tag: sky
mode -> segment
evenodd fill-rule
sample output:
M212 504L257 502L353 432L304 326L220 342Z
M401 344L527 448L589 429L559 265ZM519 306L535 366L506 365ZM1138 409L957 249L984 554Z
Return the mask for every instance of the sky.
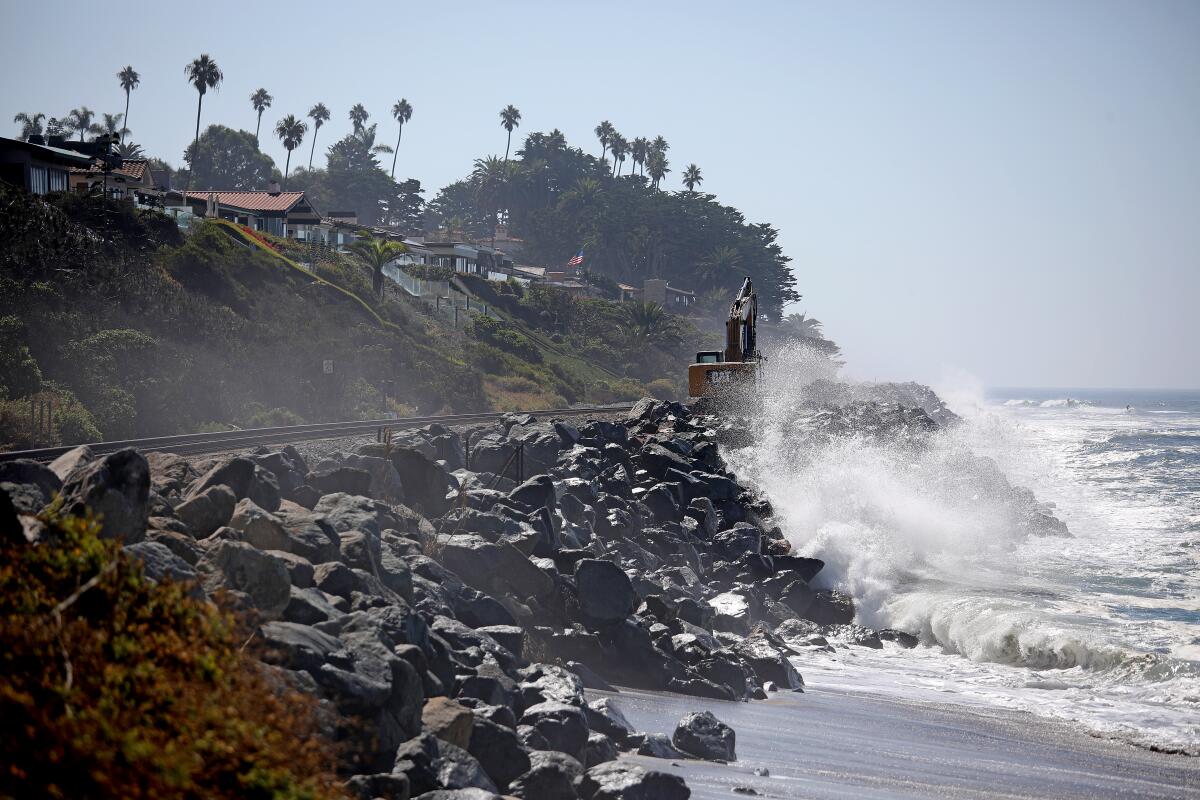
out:
M843 349L850 378L936 382L948 374L967 374L986 386L1200 387L1200 4L1191 0L940 2L524 2L232 3L19 3L3 0L0 33L0 131L20 110L62 116L78 105L115 113L124 107L115 72L131 63L143 79L132 98L128 127L147 151L177 165L194 131L196 95L182 71L201 52L216 59L226 79L204 102L203 121L254 130L250 93L263 86L276 98L263 119L263 148L282 166L286 152L267 132L286 113L302 115L319 100L334 114L319 134L318 151L349 131L348 109L361 101L386 142L397 134L389 109L402 96L415 108L399 151L398 176L418 178L430 200L438 188L467 174L474 158L505 150L498 110L512 102L523 114L519 135L559 127L571 143L598 154L594 125L607 118L627 137L662 135L671 143L669 189L691 161L704 171L703 191L778 229L804 298L790 310L816 316Z

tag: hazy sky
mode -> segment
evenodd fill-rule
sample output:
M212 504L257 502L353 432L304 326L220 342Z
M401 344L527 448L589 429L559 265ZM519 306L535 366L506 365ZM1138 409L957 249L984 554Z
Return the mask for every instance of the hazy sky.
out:
M948 371L964 370L991 386L1200 386L1200 2L829 2L562 2L198 3L5 3L0 34L0 114L40 111L58 116L83 103L97 111L121 111L124 99L114 74L127 63L142 74L128 122L135 141L177 165L193 131L197 95L182 75L185 64L204 51L218 60L226 81L205 99L203 120L254 130L249 95L263 85L276 99L264 117L264 147L282 166L285 152L267 132L279 117L324 101L335 115L321 132L318 149L349 131L348 107L364 102L385 141L396 137L389 107L403 95L415 108L400 151L398 173L420 179L430 199L439 187L467 173L473 158L505 148L497 111L511 102L524 114L518 134L560 127L572 143L598 152L592 128L606 118L628 137L663 135L671 142L672 189L687 162L701 165L707 192L780 229L805 299L795 308L822 319L857 377L935 381Z

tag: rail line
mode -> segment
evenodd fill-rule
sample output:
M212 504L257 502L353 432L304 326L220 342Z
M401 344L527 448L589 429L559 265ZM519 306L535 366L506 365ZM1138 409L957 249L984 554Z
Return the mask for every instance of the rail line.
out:
M265 444L279 444L335 438L372 433L386 428L397 429L417 428L432 424L455 425L486 422L500 418L506 413L526 413L538 416L572 416L602 413L617 413L630 410L633 405L613 405L539 410L524 412L493 412L310 424L206 433L187 434L93 443L87 443L96 455L105 454L128 448L146 452L169 452L183 455L212 453L249 448ZM0 453L0 461L23 459L50 461L78 446L72 445Z

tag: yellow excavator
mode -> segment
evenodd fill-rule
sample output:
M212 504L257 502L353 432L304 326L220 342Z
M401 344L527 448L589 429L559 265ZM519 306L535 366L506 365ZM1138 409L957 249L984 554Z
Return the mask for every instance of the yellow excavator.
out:
M701 397L743 383L752 383L756 380L761 358L756 344L757 302L751 279L747 276L731 307L726 324L726 345L724 351L703 351L696 354L696 363L690 365L688 372L689 393L690 397Z

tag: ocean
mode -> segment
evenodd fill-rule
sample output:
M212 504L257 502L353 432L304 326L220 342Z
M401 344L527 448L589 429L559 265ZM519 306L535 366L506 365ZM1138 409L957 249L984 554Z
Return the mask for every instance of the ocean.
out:
M1168 751L1200 754L1200 391L1008 389L983 393L943 392L962 422L938 432L922 447L894 445L868 437L837 437L798 456L786 444L795 420L766 406L754 446L734 454L732 467L767 491L784 532L798 551L827 561L815 584L853 594L862 625L903 629L921 636L915 649L846 647L813 650L794 660L810 686L908 699L1017 709L1066 721L1084 731ZM1071 538L1031 536L1014 525L1007 491L995 490L997 469L1012 486L1025 487L1069 527ZM775 389L805 391L793 375Z

